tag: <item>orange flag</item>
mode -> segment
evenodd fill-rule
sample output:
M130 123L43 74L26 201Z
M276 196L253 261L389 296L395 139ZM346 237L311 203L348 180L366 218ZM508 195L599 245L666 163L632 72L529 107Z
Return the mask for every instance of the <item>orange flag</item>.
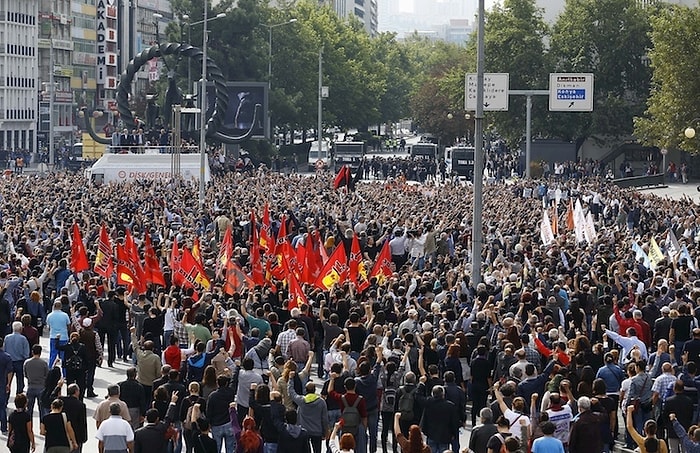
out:
M362 259L362 255L358 237L357 234L354 234L351 249L349 264L349 275L350 279L355 285L360 292L364 291L370 285L367 276L365 267Z
M551 220L551 225L552 231L555 237L558 236L558 215L557 208L555 205L553 208L553 214Z
M237 292L239 293L246 287L250 289L254 288L254 283L252 279L245 274L238 265L238 264L231 260L229 260L227 264L226 277L223 289L224 293L231 295Z
M197 283L206 289L209 290L211 286L211 283L205 271L203 260L201 253L201 249L199 237L195 237L191 253L197 265L198 269L198 273L196 276L196 283Z
M324 290L329 290L333 285L342 283L347 279L349 272L349 268L347 264L347 258L343 242L341 241L335 249L326 263L323 267L319 275L314 284L318 288Z
M378 282L380 284L386 279L391 276L393 272L391 266L392 263L389 245L389 240L387 239L384 243L375 263L369 278L376 277Z
M262 264L260 247L255 211L251 211L250 218L251 231L250 246L250 259L251 277L255 285L264 285L264 274Z
M71 256L70 265L70 269L74 272L81 272L90 268L84 244L82 240L81 234L77 223L73 223L72 228Z
M269 207L267 203L265 203L263 213L262 225L261 228L259 242L260 247L265 251L269 252L275 249L274 242L272 237L270 219Z
M173 241L170 258L170 267L172 274L171 280L173 284L177 286L181 286L185 283L182 275L180 272L181 263L182 259L182 255L179 249L177 238L176 236Z
M110 278L114 270L112 245L106 228L104 224L102 224L98 241L97 253L93 269L95 273L107 279Z
M217 264L216 275L224 275L227 269L227 263L231 258L233 254L232 228L230 224L229 224L224 235L220 244L217 259Z
M144 246L145 270L145 278L147 283L156 284L165 287L165 280L160 265L159 261L151 242L150 234L147 231Z
M568 231L572 231L575 229L574 220L574 215L573 200L570 196L569 200L569 204L568 208L566 212L566 226Z

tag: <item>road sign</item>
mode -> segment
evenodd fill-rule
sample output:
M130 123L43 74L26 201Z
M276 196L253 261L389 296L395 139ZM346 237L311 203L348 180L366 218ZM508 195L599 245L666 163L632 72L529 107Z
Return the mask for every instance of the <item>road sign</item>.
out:
M594 75L591 73L550 73L549 92L549 111L586 112L593 111L593 93Z
M484 73L484 111L508 111L509 105L509 98L508 94L509 88L509 73ZM465 79L465 110L472 111L476 110L477 84L477 75L474 73L468 73Z

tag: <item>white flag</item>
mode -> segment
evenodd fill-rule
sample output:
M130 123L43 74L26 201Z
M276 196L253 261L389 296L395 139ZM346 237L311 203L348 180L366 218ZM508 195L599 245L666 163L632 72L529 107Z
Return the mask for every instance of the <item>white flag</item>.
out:
M591 212L589 210L586 217L585 234L589 243L594 243L597 239L597 234Z
M543 245L548 245L555 240L550 221L547 211L547 209L543 209L543 218L541 224L541 229L540 234Z
M585 235L585 229L586 221L580 201L577 199L575 204L574 213L574 227L575 235L577 243L582 242L587 239Z
M640 246L634 239L632 242L632 249L635 253L635 257L636 261L643 260L643 264L647 269L651 269L651 262L648 256Z
M676 262L676 258L678 254L681 250L680 245L675 235L670 228L667 233L665 244L666 251L669 258L671 262Z
M696 273L696 269L693 261L686 246L684 244L681 248L680 259L679 261L686 259L686 263L689 269Z

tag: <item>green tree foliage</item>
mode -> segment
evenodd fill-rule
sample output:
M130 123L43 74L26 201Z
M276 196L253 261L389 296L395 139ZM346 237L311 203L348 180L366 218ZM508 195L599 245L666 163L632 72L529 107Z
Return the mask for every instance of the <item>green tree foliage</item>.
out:
M534 0L505 0L502 6L497 4L486 14L485 37L485 72L502 72L509 73L509 84L512 89L541 89L547 86L549 67L544 41L548 33L548 27L542 17L542 9L537 8ZM511 96L509 100L509 111L488 113L490 128L494 130L512 146L518 144L524 135L526 115L525 100L524 96ZM533 131L543 134L546 129L544 120L547 110L547 98L533 97ZM470 44L468 52L476 57L476 34Z
M592 113L566 113L554 112L550 114L549 129L557 136L581 141L588 137L622 137L631 135L633 131L633 118L643 112L644 104L649 92L650 70L645 64L645 56L650 45L648 16L646 10L638 5L636 0L567 0L566 7L554 26L550 52L554 64L552 72L590 72L595 74L594 91L594 109Z
M692 126L697 130L700 111L697 105L697 99L700 95L700 80L697 76L697 71L700 61L700 42L697 38L700 33L700 10L696 8L670 6L660 9L651 19L651 39L653 46L649 54L650 63L653 70L652 89L644 116L635 119L635 134L643 143L664 148L678 148L693 153L700 152L697 136L691 139L686 138L683 132L686 127Z

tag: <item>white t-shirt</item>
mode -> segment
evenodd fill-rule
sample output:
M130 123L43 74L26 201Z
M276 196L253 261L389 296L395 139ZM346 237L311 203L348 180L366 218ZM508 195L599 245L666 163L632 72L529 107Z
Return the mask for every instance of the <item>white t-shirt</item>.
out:
M554 437L566 444L569 440L570 426L573 419L572 411L569 404L565 404L560 410L556 411L549 409L546 411L549 417L549 421L555 425Z
M503 414L509 422L511 435L519 439L521 438L521 420L524 419L526 420L526 426L530 426L530 420L528 416L521 414L510 409L509 409Z

